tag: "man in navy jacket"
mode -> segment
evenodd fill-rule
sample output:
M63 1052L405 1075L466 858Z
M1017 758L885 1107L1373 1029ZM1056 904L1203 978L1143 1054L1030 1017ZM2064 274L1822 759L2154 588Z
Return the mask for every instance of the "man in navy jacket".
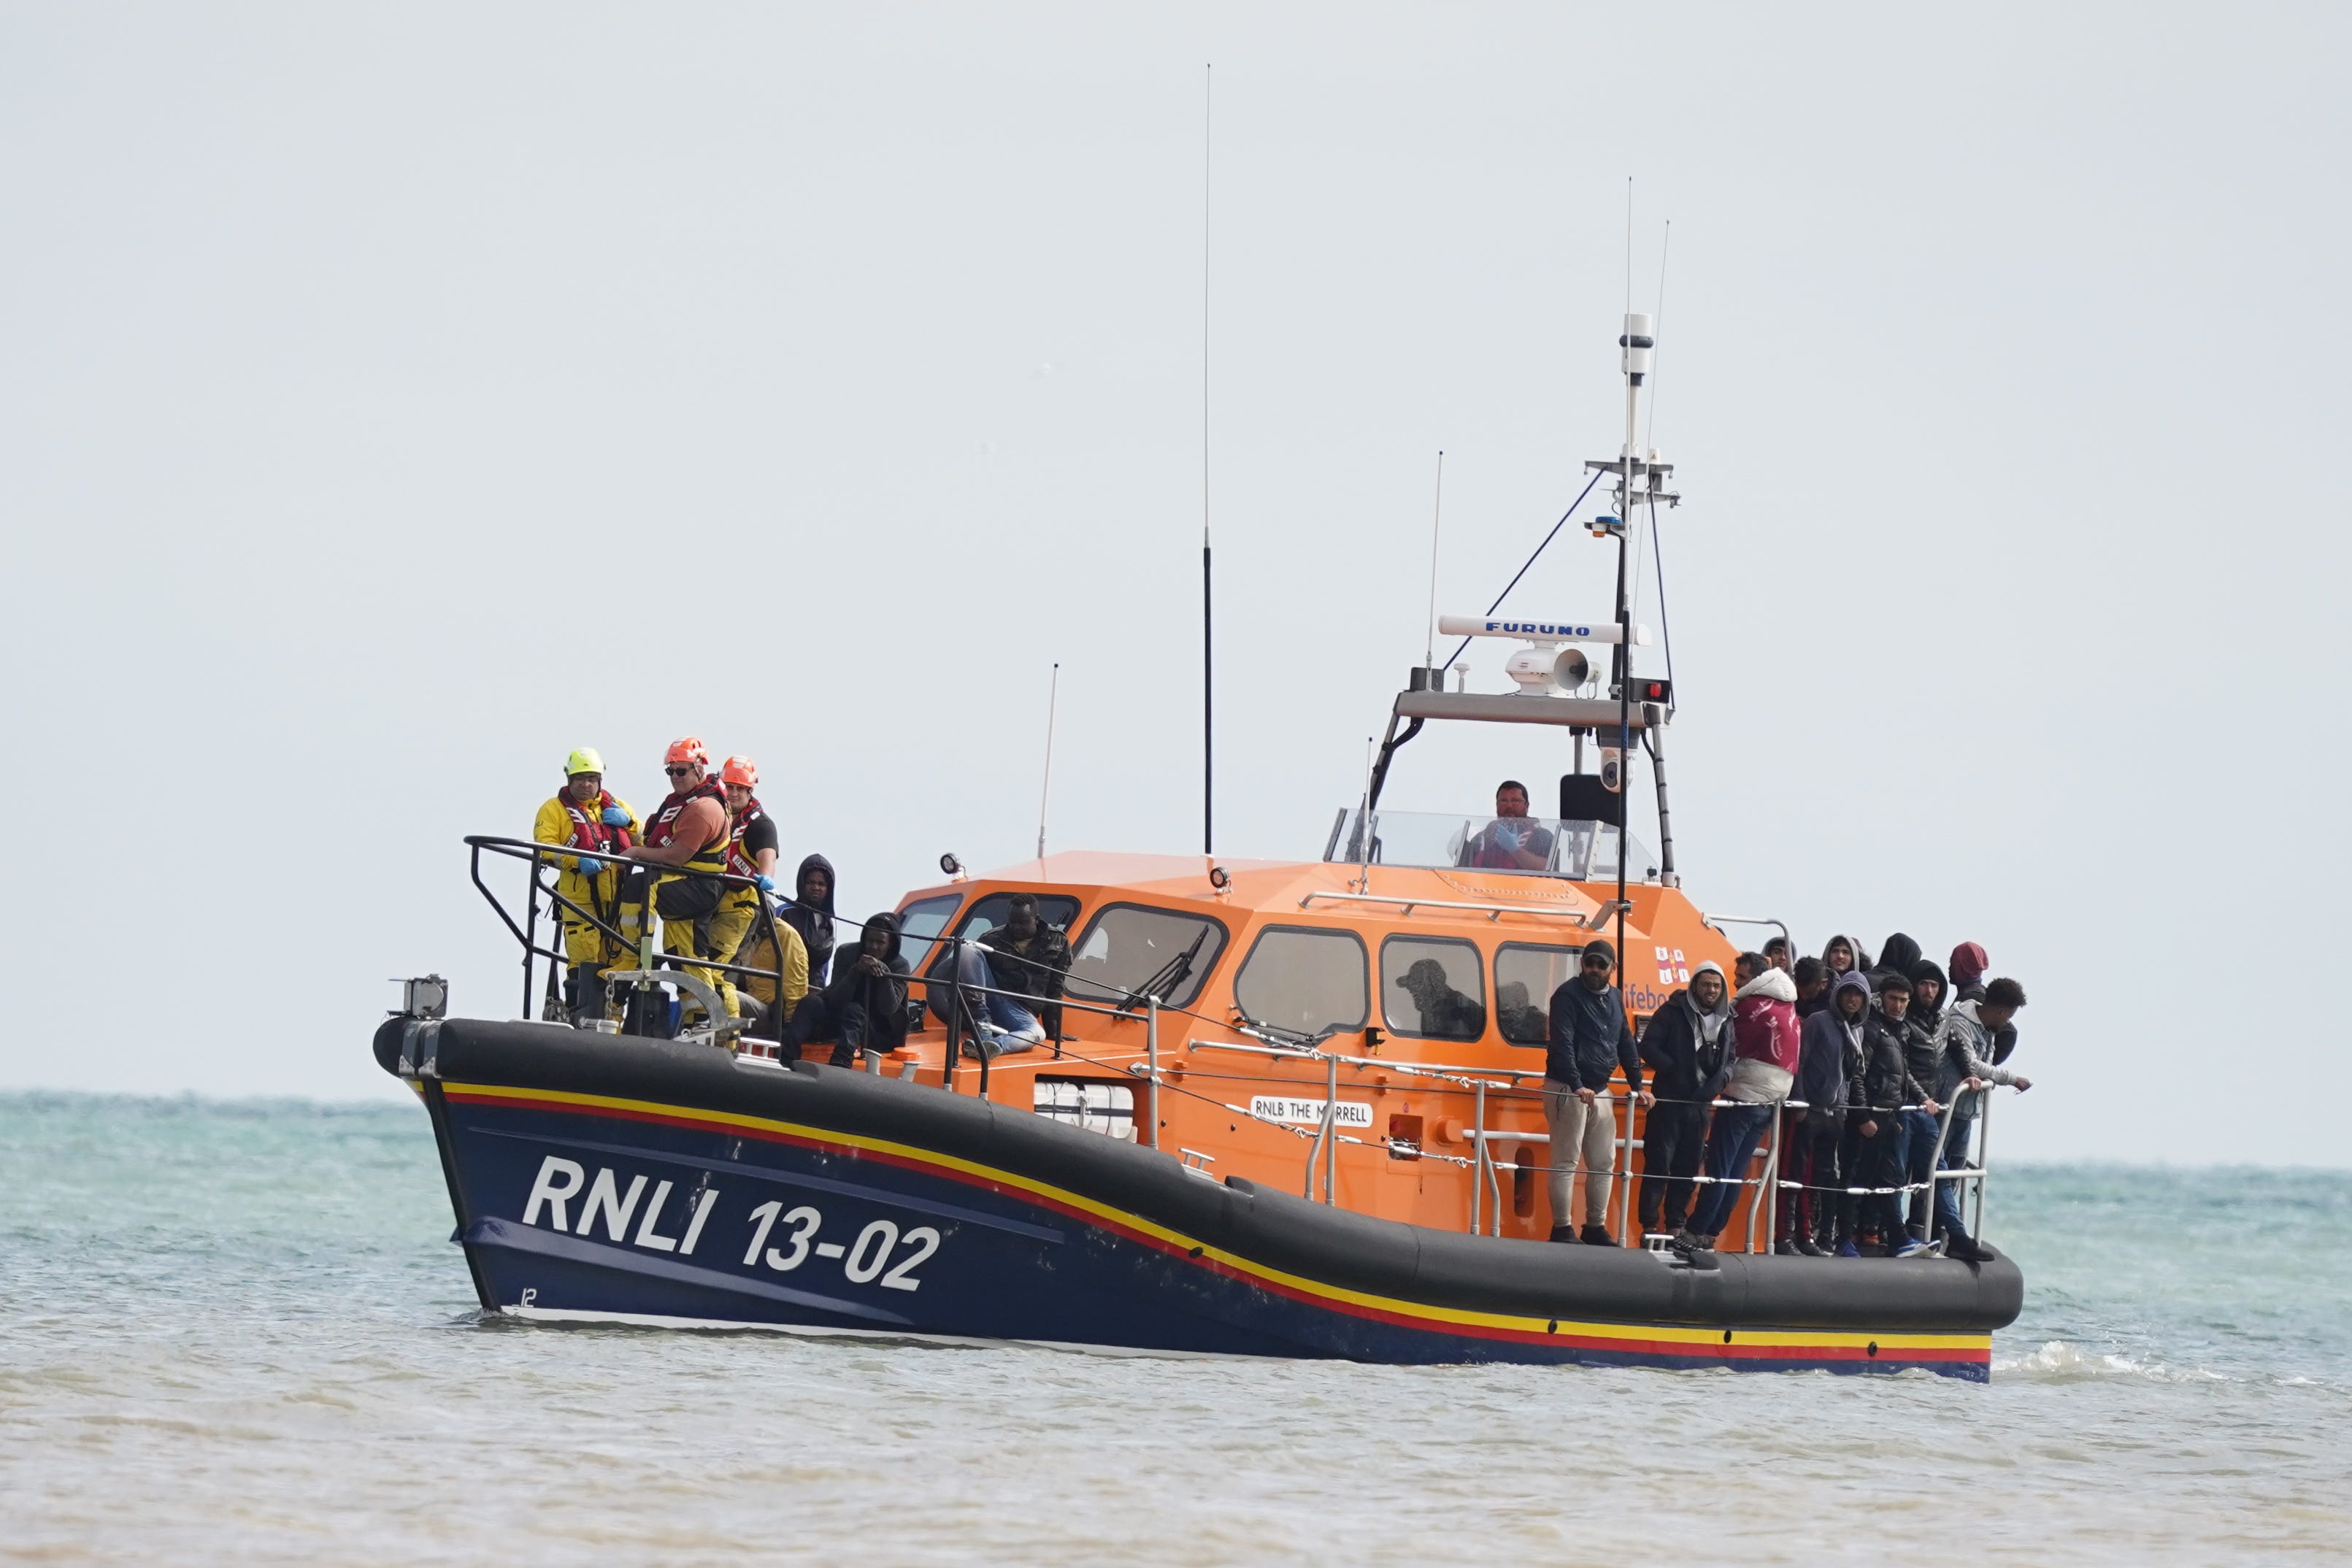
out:
M1609 942L1596 939L1582 951L1579 976L1561 984L1550 996L1549 1045L1543 1093L1550 1139L1550 1159L1547 1185L1553 1218L1550 1240L1607 1246L1616 1244L1605 1226L1611 1188L1615 1126L1610 1085L1613 1072L1622 1067L1629 1090L1644 1109L1652 1103L1620 991L1611 982L1616 954ZM1586 1173L1584 1226L1578 1231L1571 1220L1571 1188L1580 1156Z

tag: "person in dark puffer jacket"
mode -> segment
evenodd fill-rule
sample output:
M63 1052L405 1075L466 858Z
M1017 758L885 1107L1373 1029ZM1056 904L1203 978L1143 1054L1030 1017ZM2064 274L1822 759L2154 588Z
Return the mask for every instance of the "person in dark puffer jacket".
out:
M1598 938L1583 948L1579 974L1558 986L1549 1001L1549 1039L1542 1093L1550 1139L1547 1188L1553 1216L1552 1241L1615 1246L1605 1226L1613 1170L1614 1128L1610 1082L1620 1067L1636 1102L1646 1110L1652 1103L1620 990L1611 983L1615 964L1614 948ZM1574 1229L1570 1210L1571 1188L1580 1157L1585 1173L1585 1224Z
M1862 1034L1871 1003L1871 984L1857 972L1848 972L1832 985L1831 1008L1803 1021L1794 1099L1804 1106L1783 1110L1784 1178L1799 1185L1780 1190L1776 1252L1784 1255L1826 1256L1834 1245L1836 1202L1832 1189L1841 1185L1840 1159L1850 1078L1863 1066Z
M1874 1232L1890 1252L1902 1244L1903 1198L1897 1190L1906 1178L1906 1142L1902 1111L1910 1084L1906 1055L1907 1031L1900 1012L1891 1016L1886 1010L1899 995L1901 1010L1907 1011L1909 991L1890 984L1880 993L1879 1007L1869 1014L1862 1035L1863 1070L1850 1080L1843 1162L1848 1185L1886 1190L1865 1195L1846 1194L1839 1206L1839 1237L1834 1252L1841 1258L1859 1257L1858 1238L1863 1232Z

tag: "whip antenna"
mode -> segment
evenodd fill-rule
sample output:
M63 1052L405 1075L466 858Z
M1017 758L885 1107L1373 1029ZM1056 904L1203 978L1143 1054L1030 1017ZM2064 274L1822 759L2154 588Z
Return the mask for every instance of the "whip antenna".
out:
M1048 723L1045 739L1043 782L1041 787L1040 817L1037 842L1037 858L1042 862L1045 854L1047 808L1050 794L1051 767L1058 689L1058 661L1053 665L1049 689Z
M1202 461L1203 770L1203 855L1213 855L1213 580L1210 521L1210 247L1213 65L1204 65L1203 135L1203 257L1202 321Z
M1435 619L1434 607L1436 590L1440 530L1442 520L1442 495L1444 451L1437 452L1435 500L1433 504L1432 557L1430 574L1429 630L1423 667L1433 666L1433 644Z

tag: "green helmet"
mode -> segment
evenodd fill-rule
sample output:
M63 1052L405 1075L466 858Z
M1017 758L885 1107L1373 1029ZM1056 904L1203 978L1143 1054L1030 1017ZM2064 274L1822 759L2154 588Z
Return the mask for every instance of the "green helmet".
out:
M603 774L605 770L600 753L593 748L583 747L572 752L566 763L564 771L567 777L586 773Z

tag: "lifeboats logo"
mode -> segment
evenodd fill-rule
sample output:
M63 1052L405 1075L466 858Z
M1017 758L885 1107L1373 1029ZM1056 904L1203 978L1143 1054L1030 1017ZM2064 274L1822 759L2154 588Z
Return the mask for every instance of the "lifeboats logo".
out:
M1592 636L1592 627L1588 624L1488 620L1483 623L1486 633L1537 638L1568 639L1589 638Z

